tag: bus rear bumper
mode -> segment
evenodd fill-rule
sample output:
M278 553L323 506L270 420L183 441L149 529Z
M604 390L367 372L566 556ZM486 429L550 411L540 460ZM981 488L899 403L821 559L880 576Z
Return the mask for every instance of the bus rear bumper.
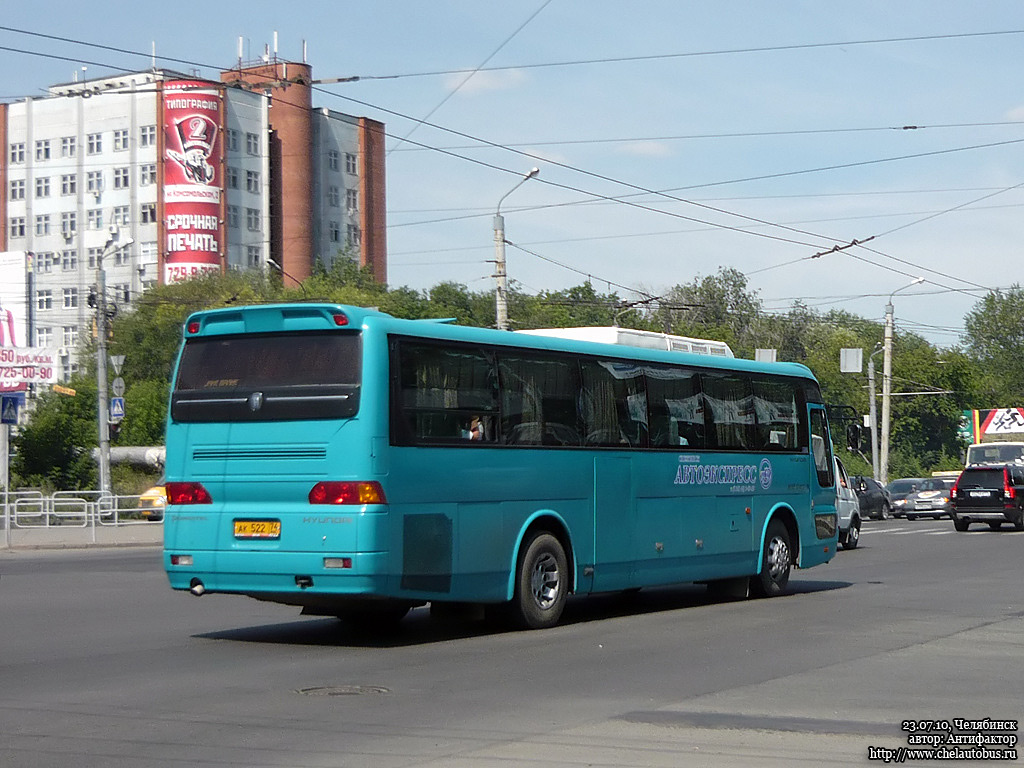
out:
M280 600L271 595L290 596L308 594L329 595L388 595L391 580L387 575L387 552L357 553L274 553L245 552L197 551L183 552L164 550L164 564L171 588L178 590L188 590L196 594L216 593L239 594L304 606L306 601ZM183 557L192 558L188 564L175 564L173 557L180 563Z

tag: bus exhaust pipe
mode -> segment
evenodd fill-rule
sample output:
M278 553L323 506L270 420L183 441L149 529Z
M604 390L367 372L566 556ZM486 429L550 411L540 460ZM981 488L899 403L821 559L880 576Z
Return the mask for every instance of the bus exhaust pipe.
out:
M190 587L189 591L196 596L201 596L205 594L205 587L201 580L197 578L193 578L190 583Z

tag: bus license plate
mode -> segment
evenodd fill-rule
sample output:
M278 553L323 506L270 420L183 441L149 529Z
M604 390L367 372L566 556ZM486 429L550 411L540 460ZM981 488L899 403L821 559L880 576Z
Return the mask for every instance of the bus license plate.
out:
M234 520L234 534L235 538L249 539L275 539L280 537L281 529L281 522L278 520Z

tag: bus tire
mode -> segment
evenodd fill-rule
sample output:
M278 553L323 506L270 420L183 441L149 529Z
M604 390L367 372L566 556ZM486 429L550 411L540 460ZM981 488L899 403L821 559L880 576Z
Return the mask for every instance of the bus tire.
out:
M563 611L569 586L568 561L563 547L556 537L544 530L536 533L524 543L518 563L513 599L511 605L513 622L519 627L526 629L539 629L551 627L557 624Z
M785 525L774 518L767 528L762 556L762 564L760 572L751 578L751 591L756 597L772 597L783 593L787 587L792 566L792 547L790 535Z

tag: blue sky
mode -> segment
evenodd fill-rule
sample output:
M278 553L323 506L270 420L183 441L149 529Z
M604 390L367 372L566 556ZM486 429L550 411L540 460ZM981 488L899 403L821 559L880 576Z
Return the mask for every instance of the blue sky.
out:
M591 277L597 287L636 300L635 289L654 296L725 266L742 271L769 311L785 311L797 298L816 309L840 308L881 321L889 294L923 275L927 282L900 291L894 300L897 325L945 347L956 343L966 314L984 291L1019 283L1024 173L1024 94L1019 86L1024 56L1024 4L1013 0L872 2L607 2L603 0L532 0L528 2L230 2L170 5L57 1L5 6L0 26L53 35L57 41L0 29L0 98L8 100L40 92L86 65L88 77L149 65L149 59L120 51L157 51L158 64L212 76L236 62L239 37L247 58L258 58L277 31L279 57L298 61L305 40L315 79L359 76L359 82L320 85L316 105L382 120L388 129L389 282L421 289L449 279L479 291L492 288L493 216L498 200L534 165L542 171L504 201L509 277L528 292L565 288ZM875 237L863 245L811 258L834 247Z

